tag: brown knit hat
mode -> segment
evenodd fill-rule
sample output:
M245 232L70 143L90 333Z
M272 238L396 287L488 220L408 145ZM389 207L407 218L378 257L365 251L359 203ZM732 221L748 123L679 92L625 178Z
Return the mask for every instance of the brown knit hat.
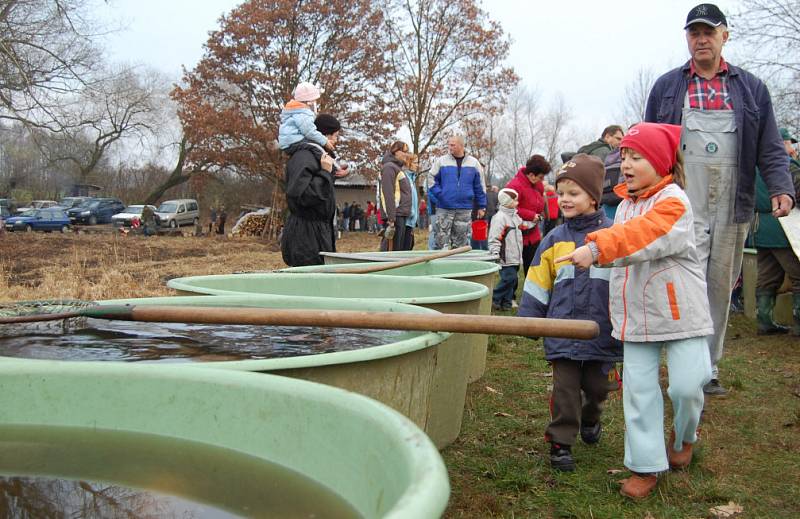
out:
M596 202L599 209L601 202L605 172L603 163L598 157L592 156L584 153L580 153L573 156L570 160L563 164L557 173L556 180L556 187L561 180L568 179L573 181L580 185Z

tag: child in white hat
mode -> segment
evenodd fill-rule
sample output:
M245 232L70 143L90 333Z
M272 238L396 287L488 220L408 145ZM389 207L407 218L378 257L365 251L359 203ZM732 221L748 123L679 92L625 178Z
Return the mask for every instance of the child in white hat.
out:
M321 89L308 82L300 82L293 92L293 99L286 104L280 115L281 121L278 138L280 149L285 150L304 139L324 147L328 146L328 139L318 131L315 125L316 109L316 100L321 96Z
M494 289L492 308L496 310L511 310L518 282L519 267L522 262L522 230L534 227L536 223L530 222L524 222L517 212L518 200L518 194L515 189L505 188L498 191L498 212L492 217L489 234L489 252L499 256L501 268L499 281Z

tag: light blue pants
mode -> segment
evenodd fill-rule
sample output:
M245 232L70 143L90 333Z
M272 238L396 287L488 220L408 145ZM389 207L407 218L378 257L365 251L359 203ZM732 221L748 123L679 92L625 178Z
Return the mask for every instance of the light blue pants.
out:
M692 443L697 441L696 430L699 423L704 402L702 387L711 379L711 364L706 336L687 339L661 342L624 342L623 391L623 406L626 427L624 465L632 471L643 473L661 472L669 469L664 438L664 405L659 380L660 353L665 348L669 378L668 395L672 402L674 414L673 423L676 438L674 448L681 451L683 442Z

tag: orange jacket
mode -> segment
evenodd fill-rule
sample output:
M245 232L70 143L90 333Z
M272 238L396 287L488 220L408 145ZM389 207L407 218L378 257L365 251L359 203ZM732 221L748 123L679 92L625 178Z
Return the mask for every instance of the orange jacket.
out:
M635 198L628 196L626 184L619 184L614 190L623 200L618 207L614 226L587 234L587 242L594 241L599 252L598 262L601 266L614 267L610 281L610 310L614 337L624 341L637 342L651 342L682 339L713 334L713 327L709 312L704 269L699 262L694 242L693 218L690 203L684 191L667 176L649 191Z

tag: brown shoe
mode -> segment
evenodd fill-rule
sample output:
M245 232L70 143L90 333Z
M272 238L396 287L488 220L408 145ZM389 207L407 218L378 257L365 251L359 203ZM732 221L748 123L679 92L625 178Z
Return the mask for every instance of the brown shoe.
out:
M649 496L653 491L657 484L657 478L656 474L642 474L632 473L629 478L621 480L622 486L620 490L621 495L634 499L643 499Z
M687 468L691 462L693 453L693 444L682 442L682 451L675 451L673 447L675 442L675 433L673 429L670 435L670 438L667 445L667 452L669 465L672 470L683 470Z

